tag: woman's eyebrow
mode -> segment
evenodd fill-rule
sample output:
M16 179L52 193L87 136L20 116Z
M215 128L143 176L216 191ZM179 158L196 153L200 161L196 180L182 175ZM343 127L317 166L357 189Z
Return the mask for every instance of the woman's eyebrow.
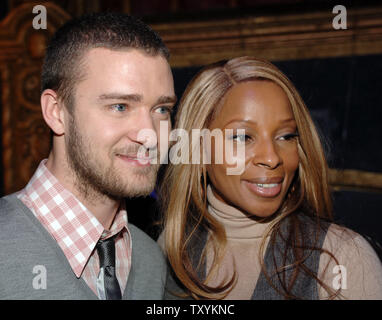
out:
M281 123L296 122L294 118L289 118L281 120L280 119L280 123Z
M253 120L234 119L230 121L226 124L226 126L230 124L235 122L236 123L251 124L255 125L259 124L257 122ZM287 118L279 121L279 123L283 123L282 124L290 122L295 122L295 119L293 118Z

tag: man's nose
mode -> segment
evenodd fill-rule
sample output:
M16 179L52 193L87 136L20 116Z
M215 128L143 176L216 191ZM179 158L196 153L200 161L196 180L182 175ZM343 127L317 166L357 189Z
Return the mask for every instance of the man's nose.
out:
M277 145L272 139L268 138L259 138L254 147L253 154L253 163L257 166L264 167L270 169L274 169L278 167L282 163L282 159L280 155L280 151Z
M129 139L144 146L148 149L157 148L157 141L156 130L155 126L150 110L142 107L137 110L134 115L130 120L129 127Z

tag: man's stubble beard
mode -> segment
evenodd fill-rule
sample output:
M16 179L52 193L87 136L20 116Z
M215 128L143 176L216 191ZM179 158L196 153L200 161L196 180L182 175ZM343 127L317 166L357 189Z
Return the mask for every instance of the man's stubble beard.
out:
M69 115L69 129L67 135L66 146L68 163L74 174L75 178L75 187L84 197L90 200L101 196L105 196L117 200L124 198L130 198L147 195L154 189L159 165L153 165L146 167L141 167L137 168L131 167L128 172L118 172L113 166L113 160L108 166L97 161L97 155L92 152L92 143L84 138L79 131L75 120L74 115ZM136 145L129 148L137 151L140 145ZM123 180L123 175L129 177Z

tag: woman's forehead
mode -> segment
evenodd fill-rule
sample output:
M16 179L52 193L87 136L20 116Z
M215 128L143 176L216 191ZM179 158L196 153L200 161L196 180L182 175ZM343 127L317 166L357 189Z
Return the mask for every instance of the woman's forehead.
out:
M236 84L225 94L219 106L219 111L213 119L213 123L223 125L235 121L250 121L254 122L261 121L265 119L273 119L276 121L286 121L294 118L293 112L287 95L279 85L271 81L256 80L252 81Z

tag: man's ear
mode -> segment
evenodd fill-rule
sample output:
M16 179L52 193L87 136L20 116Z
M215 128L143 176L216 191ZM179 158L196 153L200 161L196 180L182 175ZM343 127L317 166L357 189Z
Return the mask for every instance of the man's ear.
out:
M57 93L53 90L47 89L42 92L41 97L41 104L42 112L44 119L47 124L52 130L56 135L62 135L65 133L64 110L63 103L58 101Z

